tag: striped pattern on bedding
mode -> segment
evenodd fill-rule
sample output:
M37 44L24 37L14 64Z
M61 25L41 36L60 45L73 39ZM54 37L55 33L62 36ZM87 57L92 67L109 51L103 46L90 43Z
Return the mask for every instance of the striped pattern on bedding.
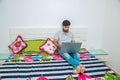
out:
M54 60L51 62L41 62L37 61L33 62L22 62L14 64L12 63L6 62L1 66L0 67L0 76L2 79L3 80L25 80L30 77L33 79L31 80L37 80L35 79L42 75L46 77L50 80L65 80L66 77L72 72L73 68L67 61L63 60L58 61ZM105 73L105 71L109 71L110 73L114 73L113 71L106 66L102 62L95 58L90 58L89 60L83 59L81 59L81 63L86 67L86 69L85 73L91 76L92 77L103 77ZM78 74L76 74L71 75L77 79Z

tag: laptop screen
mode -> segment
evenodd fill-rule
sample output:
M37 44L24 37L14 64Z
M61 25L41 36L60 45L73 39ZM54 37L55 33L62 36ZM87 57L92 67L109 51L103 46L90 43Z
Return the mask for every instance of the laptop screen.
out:
M62 43L61 50L60 48L60 53L70 53L79 52L79 51L81 47L82 43L81 42L79 43Z

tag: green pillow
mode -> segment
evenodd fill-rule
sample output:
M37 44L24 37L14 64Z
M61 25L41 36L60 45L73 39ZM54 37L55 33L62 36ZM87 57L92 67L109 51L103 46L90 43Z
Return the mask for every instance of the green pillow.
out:
M45 41L46 40L40 39L38 40L26 40L25 42L27 43L27 47L24 49L23 54L28 54L26 55L33 54L34 54L42 52L39 48Z

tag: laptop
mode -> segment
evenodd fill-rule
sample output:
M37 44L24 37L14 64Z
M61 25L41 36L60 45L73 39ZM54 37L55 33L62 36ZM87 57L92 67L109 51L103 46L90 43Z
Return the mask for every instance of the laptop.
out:
M59 53L70 53L79 52L80 48L81 48L82 42L78 43L72 43L68 42L66 43L62 43L61 50L60 48Z

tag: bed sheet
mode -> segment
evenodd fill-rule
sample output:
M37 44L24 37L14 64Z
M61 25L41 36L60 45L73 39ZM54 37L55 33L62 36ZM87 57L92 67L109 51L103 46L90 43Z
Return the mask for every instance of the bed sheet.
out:
M32 79L30 80L36 80L38 77L43 76L44 76L50 80L65 80L68 75L70 75L73 69L73 67L65 60L51 60L53 61L45 62L36 61L32 62L24 62L14 63L6 62L2 65L0 67L0 76L2 80L26 80L30 78ZM106 71L110 71L109 72L114 74L114 72L102 62L97 59L98 58L92 57L88 59L82 58L81 57L81 62L79 63L84 64L82 65L86 67L86 69L85 74L90 75L92 77L103 77ZM76 80L78 76L78 74L72 74L72 75Z

